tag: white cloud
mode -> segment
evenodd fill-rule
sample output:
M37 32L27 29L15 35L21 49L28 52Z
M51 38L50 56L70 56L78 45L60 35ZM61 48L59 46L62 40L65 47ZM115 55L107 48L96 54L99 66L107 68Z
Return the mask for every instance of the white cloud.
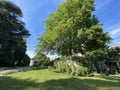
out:
M111 30L109 33L113 38L119 36L120 32L120 26L118 27L117 27Z
M116 43L111 43L110 46L111 48L116 47L120 47L120 42L114 42Z
M52 60L53 60L57 58L62 57L56 54L54 55L48 54L47 57L48 57Z
M101 0L100 2L102 3L95 3L97 4L96 8L97 10L103 7L108 4L111 0Z
M27 49L26 54L31 58L33 58L35 54L34 55L34 51L28 50Z

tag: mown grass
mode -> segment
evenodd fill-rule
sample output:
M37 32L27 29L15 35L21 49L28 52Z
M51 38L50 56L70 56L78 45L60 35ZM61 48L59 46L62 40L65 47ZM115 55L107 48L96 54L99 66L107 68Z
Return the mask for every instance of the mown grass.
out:
M35 70L24 72L22 72L5 76L0 77L0 90L120 90L120 75L112 76L108 76L100 78L94 77L73 77L69 75L65 74L57 73L52 71L46 70L48 69L45 69L41 70Z

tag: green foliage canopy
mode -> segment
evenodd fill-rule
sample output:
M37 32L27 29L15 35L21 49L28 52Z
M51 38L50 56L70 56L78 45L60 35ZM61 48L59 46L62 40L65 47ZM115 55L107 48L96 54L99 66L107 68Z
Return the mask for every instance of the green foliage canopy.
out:
M67 0L58 6L56 11L54 13L50 14L49 18L46 20L45 21L45 31L42 36L38 38L39 44L38 42L37 49L38 49L44 52L50 52L57 53L61 55L71 55L74 53L72 52L77 53L79 52L83 54L87 51L90 51L106 47L106 42L107 44L110 40L111 39L108 34L103 32L103 30L102 26L99 22L96 16L92 13L95 9L94 4L94 0Z
M11 2L6 0L0 0L0 63L1 61L0 65L6 65L13 66L17 60L18 61L22 59L25 54L26 48L26 43L25 38L30 35L28 30L25 28L25 24L23 23L21 19L23 15L21 9L17 6Z

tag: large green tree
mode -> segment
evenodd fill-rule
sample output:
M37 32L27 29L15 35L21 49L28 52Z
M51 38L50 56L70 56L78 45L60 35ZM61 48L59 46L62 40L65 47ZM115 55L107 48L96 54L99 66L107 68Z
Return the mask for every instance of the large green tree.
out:
M24 22L23 23L21 19L23 15L21 9L16 5L9 1L5 0L0 0L0 65L11 65L11 66L15 64L15 62L19 60L20 58L20 57L24 56L26 49L26 45L25 38L30 35L28 30L26 30Z
M58 6L56 11L54 13L50 14L49 18L46 20L45 21L45 31L42 36L41 35L38 39L39 42L37 46L37 50L39 50L43 52L50 52L57 53L61 55L72 55L73 53L77 53L79 52L83 54L88 51L92 51L97 49L101 49L106 47L106 42L107 44L110 40L111 39L108 34L103 32L103 29L101 24L100 24L98 19L93 13L95 10L94 4L94 0L67 0L62 3L62 4Z

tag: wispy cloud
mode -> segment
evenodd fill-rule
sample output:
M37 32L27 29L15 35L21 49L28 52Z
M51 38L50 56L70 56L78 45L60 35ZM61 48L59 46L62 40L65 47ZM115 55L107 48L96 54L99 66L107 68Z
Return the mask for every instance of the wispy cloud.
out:
M120 23L119 25L113 26L110 28L108 29L110 30L109 34L110 34L112 38L116 38L119 37L120 33Z
M120 47L120 42L113 42L115 43L111 43L110 46L111 48L116 47Z
M96 8L97 10L103 7L108 4L111 0L101 0L100 2L96 2Z
M62 57L56 54L54 55L48 54L47 57L48 57L52 60L53 60L57 58Z
M115 29L110 32L110 35L114 36L113 37L120 33L120 27L119 27Z

